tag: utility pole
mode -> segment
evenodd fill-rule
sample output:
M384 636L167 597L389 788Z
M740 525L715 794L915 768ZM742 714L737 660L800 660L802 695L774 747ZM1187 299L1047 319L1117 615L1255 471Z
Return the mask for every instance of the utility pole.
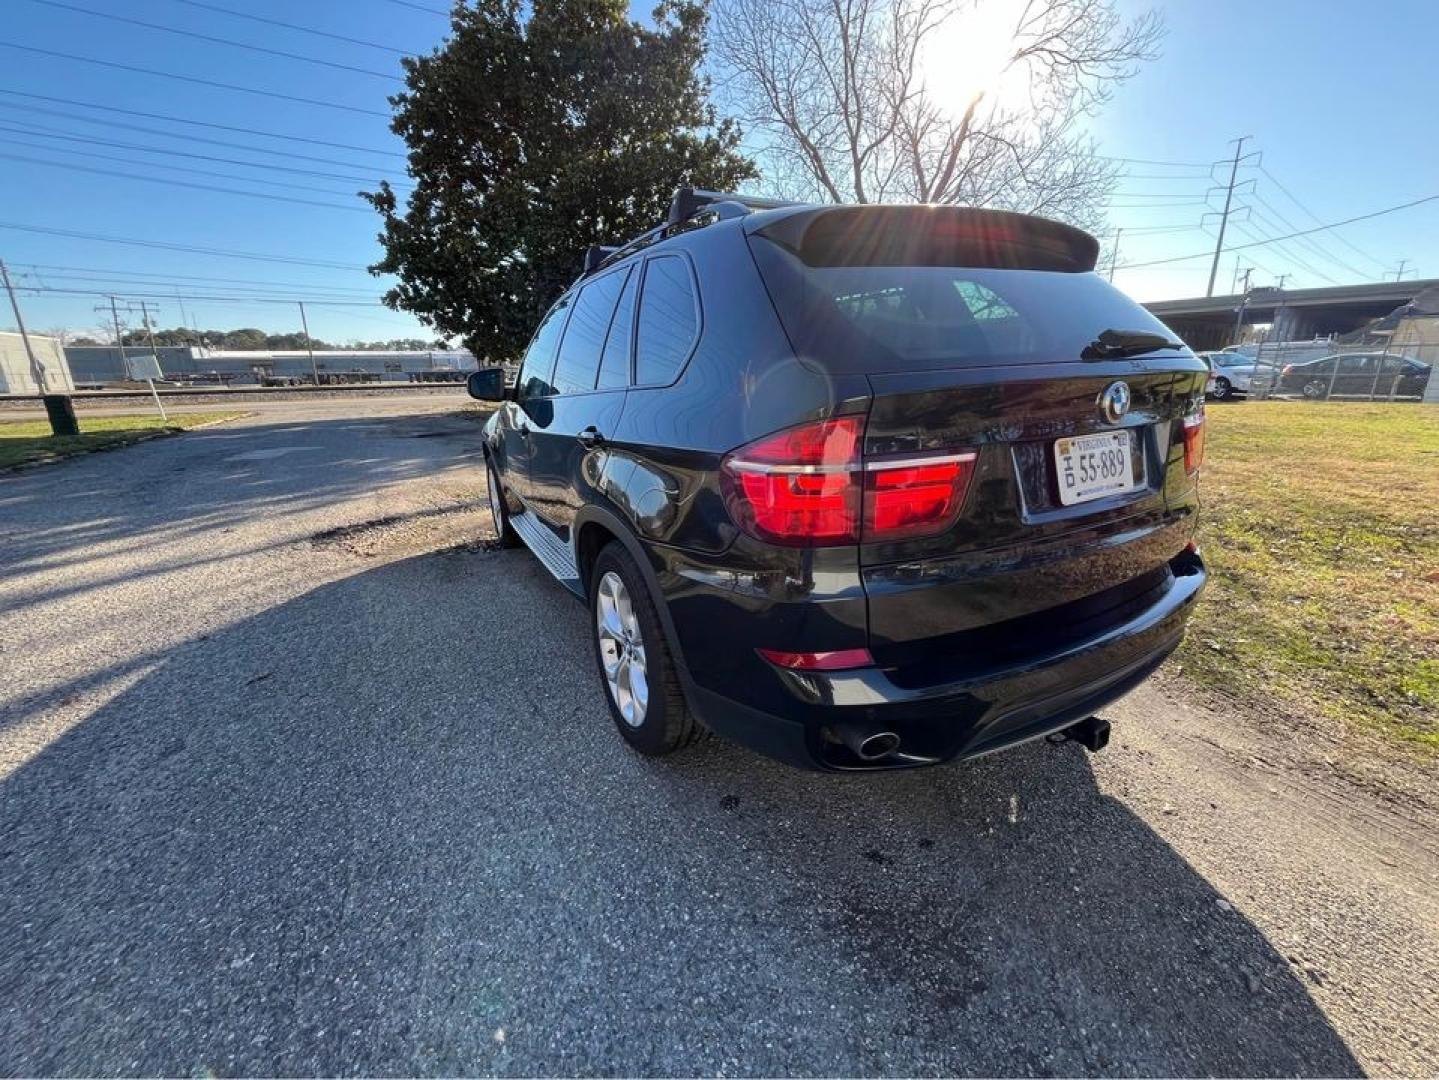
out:
M109 299L109 305L115 332L116 346L119 352L123 377L124 381L129 381L131 373L125 353L116 297L112 295ZM104 306L96 306L95 311L104 313Z
M1399 260L1398 270L1392 271L1395 276L1395 282L1401 281L1405 272L1405 268L1410 260L1406 258ZM1389 272L1385 272L1384 278L1387 280Z
M297 301L302 321L302 327L311 364L314 383L318 388L320 384L318 370L314 356L313 343L309 332L304 303L303 301Z
M1112 283L1116 267L1120 241L1123 230L1122 228L1116 228L1114 239L1111 252L1110 264L1108 274L1108 281Z
M142 299L141 304L142 317L154 365L154 370L163 373L161 367L154 339L146 302ZM155 385L153 375L147 378L151 390L152 396L163 421L169 421Z
M126 381L131 381L133 375L123 342L123 336L118 311L118 298L110 294L108 307L112 316L117 346L120 352L123 373ZM151 371L160 372L159 360L151 328L147 304L141 301L139 310L142 315L152 355L153 365ZM154 382L153 375L147 374L145 380L148 384L158 411L164 421L169 421ZM127 313L132 313L136 310L134 306L127 304ZM104 306L96 306L95 311L104 312Z
M1243 284L1240 303L1238 309L1235 327L1231 344L1236 345L1241 344L1243 320L1246 312L1249 294L1250 278L1254 267L1244 269L1243 276Z
M42 394L48 390L48 381L45 370L34 353L15 293L4 262L0 259L0 277L8 294L17 325L30 366L32 377Z
M1206 293L1206 297L1212 296L1215 279L1223 246L1227 222L1231 209L1233 193L1237 178L1237 170L1242 154L1242 144L1251 137L1245 136L1235 140L1236 148L1231 165L1231 175L1227 186L1224 209L1221 215L1221 220Z

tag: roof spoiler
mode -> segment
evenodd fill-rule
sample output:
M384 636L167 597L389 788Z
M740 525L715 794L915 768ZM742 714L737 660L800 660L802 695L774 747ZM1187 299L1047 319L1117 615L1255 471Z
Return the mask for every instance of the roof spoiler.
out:
M786 248L808 266L957 266L1085 273L1094 270L1099 252L1098 240L1081 229L1041 217L1005 211L934 205L850 205L816 207L754 225L749 231Z

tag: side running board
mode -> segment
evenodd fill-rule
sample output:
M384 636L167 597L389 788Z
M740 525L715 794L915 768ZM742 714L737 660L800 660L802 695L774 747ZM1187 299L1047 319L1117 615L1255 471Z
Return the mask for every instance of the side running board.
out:
M510 524L531 551L551 574L563 585L582 599L584 594L576 561L571 549L529 511L511 514Z

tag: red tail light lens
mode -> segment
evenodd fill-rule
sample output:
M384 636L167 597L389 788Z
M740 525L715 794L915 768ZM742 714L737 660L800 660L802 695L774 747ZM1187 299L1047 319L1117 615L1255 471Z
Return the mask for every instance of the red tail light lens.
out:
M1183 432L1186 472L1191 475L1198 472L1202 464L1205 446L1205 415L1202 406L1198 411L1185 417L1183 421Z
M762 539L786 545L813 546L849 544L858 542L860 510L860 443L864 418L848 416L789 429L752 443L726 458L722 470L731 513L741 528Z
M973 451L892 461L866 462L864 500L864 538L867 542L930 535L943 531L953 522L964 500L977 456Z
M862 462L861 453L864 417L847 416L803 425L768 436L729 455L723 463L722 480L731 514L744 531L766 541L796 546L839 545L931 535L950 527L962 506L977 458L973 451Z

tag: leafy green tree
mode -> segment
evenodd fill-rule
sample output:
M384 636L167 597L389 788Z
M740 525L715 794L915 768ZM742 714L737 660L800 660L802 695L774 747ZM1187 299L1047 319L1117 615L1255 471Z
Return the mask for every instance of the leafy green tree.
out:
M283 351L293 351L311 348L318 350L325 350L333 347L320 339L308 338L303 332L292 332L283 334L266 335L265 348Z
M243 328L225 333L221 341L221 347L233 350L264 350L267 346L267 336L264 331L254 328Z
M622 242L661 221L674 188L682 184L728 189L755 175L752 163L737 152L739 133L730 121L718 122L700 73L707 15L705 0L664 0L656 10L653 28L629 20L627 0L480 0L456 7L446 45L428 56L405 59L408 89L392 98L394 131L407 141L416 186L404 206L387 182L366 196L383 217L384 257L371 271L399 277L384 299L390 307L408 311L446 336L462 338L477 356L506 360L521 351L543 311L578 272L583 251L589 244Z

